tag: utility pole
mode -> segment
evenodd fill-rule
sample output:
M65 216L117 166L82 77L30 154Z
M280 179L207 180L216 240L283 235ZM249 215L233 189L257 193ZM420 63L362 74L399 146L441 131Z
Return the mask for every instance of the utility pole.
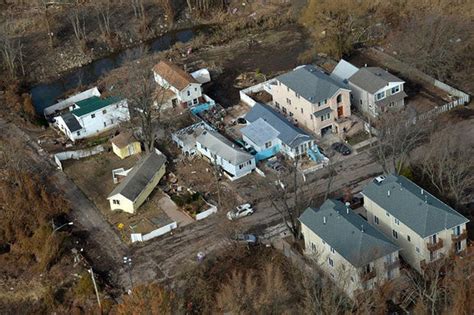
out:
M101 303L99 294L97 286L95 279L94 274L92 267L88 270L91 276L93 283L96 295L99 308L101 311Z

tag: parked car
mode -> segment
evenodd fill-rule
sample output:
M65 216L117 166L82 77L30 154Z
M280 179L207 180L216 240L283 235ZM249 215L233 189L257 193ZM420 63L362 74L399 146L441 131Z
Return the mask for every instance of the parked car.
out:
M337 143L333 143L331 147L332 149L340 153L345 156L348 155L352 153L352 150L345 144L341 142L335 142Z
M254 234L238 234L234 236L234 240L240 243L246 244L249 245L256 245L258 242L258 237Z
M243 204L236 207L236 209L232 210L227 213L227 216L229 220L235 220L243 217L248 216L254 213L254 211L252 207L249 203L245 203L247 204Z

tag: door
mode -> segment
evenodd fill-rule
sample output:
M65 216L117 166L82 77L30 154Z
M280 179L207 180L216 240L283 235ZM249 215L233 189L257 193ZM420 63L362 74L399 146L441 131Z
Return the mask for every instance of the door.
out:
M343 116L344 112L343 114L343 106L339 106L337 109L337 112L338 118Z

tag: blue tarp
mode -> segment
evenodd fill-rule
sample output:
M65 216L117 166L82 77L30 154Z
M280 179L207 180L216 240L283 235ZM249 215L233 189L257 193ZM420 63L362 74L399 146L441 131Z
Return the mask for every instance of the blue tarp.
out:
M323 160L323 156L318 147L318 146L315 145L312 149L308 149L308 151L307 152L309 156L313 161L320 162Z
M255 156L256 162L267 159L277 154L280 150L280 145L276 145L268 149L258 152Z
M209 110L212 106L212 104L210 103L203 103L191 108L191 112L196 115L197 114L201 113L201 112Z

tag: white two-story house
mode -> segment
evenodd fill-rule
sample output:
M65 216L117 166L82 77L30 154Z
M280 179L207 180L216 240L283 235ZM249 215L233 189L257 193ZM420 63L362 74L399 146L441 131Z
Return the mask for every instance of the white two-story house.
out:
M93 136L115 127L124 122L130 119L127 101L116 97L111 97L103 98L96 96L91 97L74 103L69 106L69 112L53 118L54 120L54 125L69 137L73 141Z
M344 60L342 58L330 76L340 82L348 85L352 92L351 96L352 104L361 111L375 118L382 113L388 110L399 110L404 108L405 102L404 100L407 95L404 91L404 81L385 70L378 67L368 67L358 68Z
M421 273L433 262L452 253L460 252L466 249L467 232L466 225L469 220L419 186L402 176L389 175L377 177L365 187L362 193L364 197L364 206L367 211L368 222L394 241L401 249L401 255L408 264Z
M254 170L256 166L256 164L254 156L248 153L217 132L216 131L203 129L195 139L197 152L203 156L207 157L212 163L221 167L232 180L237 179L248 174Z
M256 160L262 160L270 157L280 152L292 159L305 155L311 149L316 145L314 138L292 124L281 114L272 109L270 106L259 103L256 103L252 108L245 116L248 125L240 130L244 141L256 150Z
M179 105L190 106L199 104L203 99L201 85L195 78L175 64L167 61L161 61L153 67L153 71L155 80L159 85L165 89L165 96L164 103L168 103L173 106Z
M304 238L305 248L305 255L313 260L324 271L328 274L339 288L352 298L356 296L358 291L369 290L399 276L399 247L382 233L368 224L364 219L338 200L326 200L319 209L311 208L306 209L299 219L301 223L301 231Z
M347 118L351 116L350 101L350 92L349 87L335 80L321 70L311 65L300 66L289 72L275 78L276 82L270 86L274 106L285 115L290 117L297 122L299 126L303 126L318 136L323 136L329 133L337 133L341 134L351 126L351 122Z

